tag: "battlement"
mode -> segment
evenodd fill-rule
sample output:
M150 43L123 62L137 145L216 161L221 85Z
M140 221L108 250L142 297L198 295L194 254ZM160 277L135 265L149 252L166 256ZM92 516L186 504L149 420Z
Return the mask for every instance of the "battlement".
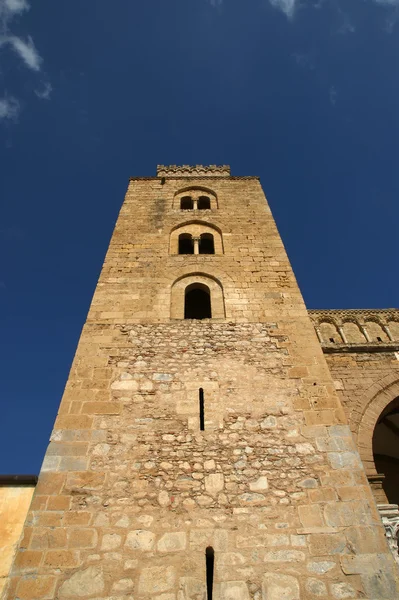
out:
M161 165L157 165L157 176L161 177L216 177L220 176L223 177L230 176L230 165L210 165L206 166L202 165L167 165L169 166Z
M325 352L360 351L371 351L396 350L399 346L399 309L337 309L309 310L308 313L314 325L319 340Z

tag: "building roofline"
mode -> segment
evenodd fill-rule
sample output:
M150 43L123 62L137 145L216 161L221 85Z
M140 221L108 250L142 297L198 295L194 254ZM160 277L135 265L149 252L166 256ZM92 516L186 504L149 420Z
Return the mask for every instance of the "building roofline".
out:
M35 486L38 480L38 476L30 474L0 474L0 486Z
M202 179L207 181L210 180L260 180L260 176L232 176L228 175L224 176L217 175L213 176L206 175L190 176L172 176L167 175L163 176L150 176L146 177L140 176L132 176L128 179L131 181L142 180L148 180L161 181L162 179L175 180L179 180L196 179L194 180Z

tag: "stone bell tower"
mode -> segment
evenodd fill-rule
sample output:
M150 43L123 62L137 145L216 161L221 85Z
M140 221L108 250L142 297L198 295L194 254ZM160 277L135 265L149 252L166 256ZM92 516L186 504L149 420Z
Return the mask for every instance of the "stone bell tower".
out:
M399 598L397 568L387 545L381 521L318 341L281 240L257 177L234 177L227 166L159 166L156 177L132 178L117 222L72 367L8 585L7 599L186 600L290 600L364 598L376 600Z

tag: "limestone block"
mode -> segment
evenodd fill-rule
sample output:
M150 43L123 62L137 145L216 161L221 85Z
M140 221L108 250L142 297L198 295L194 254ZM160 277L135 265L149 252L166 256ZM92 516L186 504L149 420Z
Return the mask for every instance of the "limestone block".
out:
M315 560L308 563L307 566L308 571L311 572L319 574L323 574L333 569L336 565L336 563L332 561L320 560Z
M102 593L105 586L102 568L98 566L91 566L83 570L75 573L62 584L58 592L59 598L85 598L93 595Z
M317 579L313 578L309 578L306 582L305 588L308 593L314 595L312 596L321 597L326 597L327 595L327 589L325 583Z
M211 471L209 470L214 470L216 467L215 461L212 459L213 460L208 460L204 462L204 466L205 470Z
M251 491L260 491L268 489L268 481L266 476L260 476L259 478L249 483L249 487Z
M209 474L209 475L205 477L205 488L207 492L213 496L224 489L224 477L222 473Z
M262 600L300 600L300 590L298 580L292 576L269 572L264 575L262 583Z
M175 568L172 566L162 566L158 567L154 567L144 568L141 572L139 580L139 592L144 594L149 593L151 594L168 591L174 587L176 575Z
M202 580L192 577L184 577L179 579L179 585L178 600L206 600L206 589L205 584Z
M158 495L158 503L159 503L161 507L165 507L169 505L170 503L170 498L168 492L167 492L164 490L162 490Z
M157 547L158 551L163 552L172 552L184 550L186 547L186 532L172 532L170 533L166 533L162 536L158 542Z
M116 391L133 392L138 390L138 383L135 379L131 379L129 380L115 381L115 382L111 384L111 389Z
M245 581L231 581L227 582L222 582L220 585L220 600L249 600L250 597L247 585Z
M105 534L103 537L101 545L101 550L106 551L114 550L115 549L119 547L121 543L121 536L117 534Z
M264 562L300 562L305 560L305 555L302 551L294 550L278 550L274 551L267 552L264 556Z
M226 552L218 554L218 563L221 565L232 566L245 564L247 562L245 557L242 554L234 552Z
M343 600L356 598L357 594L354 588L350 584L343 582L338 583L333 583L331 586L331 590L333 597L339 600Z
M129 532L124 546L133 550L149 551L153 549L154 544L155 536L151 531L145 530L136 530Z
M125 579L121 579L113 584L112 589L113 592L125 592L130 591L134 588L134 583L132 579L128 578L123 578Z

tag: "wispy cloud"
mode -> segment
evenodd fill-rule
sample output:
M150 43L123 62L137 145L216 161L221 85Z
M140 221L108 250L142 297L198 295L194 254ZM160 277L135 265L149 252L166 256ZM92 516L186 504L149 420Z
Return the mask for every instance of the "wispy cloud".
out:
M11 26L14 19L30 9L29 0L0 0L0 49L6 46L10 47L23 62L26 67L35 72L40 72L42 65L42 59L33 41L32 37L29 36L25 39L14 34L11 30ZM0 120L16 120L20 109L20 104L17 98L5 96L0 101ZM34 90L37 97L41 99L49 99L52 89L51 84L44 82L40 89Z
M27 41L25 41L19 37L15 36L9 36L2 39L3 43L8 43L12 46L15 51L22 59L25 62L26 66L35 71L39 71L41 67L42 60L35 47L32 38L29 36Z
M271 5L276 8L281 10L287 17L289 19L293 18L295 10L295 8L296 0L269 0Z
M48 82L44 82L42 88L37 90L35 90L35 93L38 98L48 100L50 97L52 90L52 85Z
M20 105L17 99L13 97L4 97L0 99L0 121L6 120L10 120L15 121L19 115Z

